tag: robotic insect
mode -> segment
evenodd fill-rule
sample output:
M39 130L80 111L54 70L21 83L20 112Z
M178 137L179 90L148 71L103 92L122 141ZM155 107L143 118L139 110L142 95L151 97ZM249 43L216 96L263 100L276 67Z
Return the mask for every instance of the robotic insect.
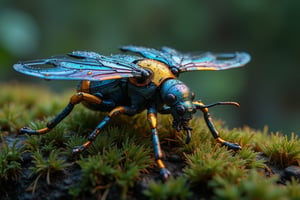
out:
M231 143L222 139L213 124L207 108L217 105L229 105L240 106L235 102L219 102L214 104L206 105L199 101L194 101L194 93L189 89L187 85L177 79L180 73L191 71L206 70L223 70L242 66L249 62L250 57L247 53L241 52L226 54L217 54L208 52L197 54L191 54L181 53L173 49L167 47L163 47L159 50L149 48L133 46L123 46L120 50L134 52L139 55L119 54L108 56L104 56L93 52L79 51L75 51L65 56L59 56L38 60L22 62L14 65L14 69L22 73L47 79L76 80L80 80L77 93L71 97L69 103L60 114L59 114L51 121L47 123L46 127L38 130L34 130L27 128L20 129L20 133L33 135L38 134L45 134L53 128L65 118L72 110L76 104L82 103L89 108L100 111L109 111L106 116L89 136L87 142L80 146L76 146L73 150L74 154L81 152L87 148L112 118L120 114L134 115L147 109L147 117L151 130L154 152L156 161L163 179L169 178L170 173L166 168L162 160L162 151L160 146L157 128L157 113L164 114L171 114L173 117L173 127L178 131L184 130L187 134L186 144L190 142L192 129L189 124L193 114L198 110L202 111L208 127L216 141L226 146L230 149L238 150L242 147L236 143Z

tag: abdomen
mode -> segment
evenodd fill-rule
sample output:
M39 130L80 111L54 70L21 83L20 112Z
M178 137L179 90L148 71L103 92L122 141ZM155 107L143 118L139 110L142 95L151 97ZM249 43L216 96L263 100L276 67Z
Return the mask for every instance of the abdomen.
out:
M96 96L100 98L100 99L104 102L100 104L96 104L84 101L81 103L87 107L94 110L106 111L110 111L112 109L117 106L124 106L128 104L128 98L126 93L124 85L126 85L126 80L118 79L116 80L94 81L81 81L79 84L78 88L78 92L83 92L91 94Z

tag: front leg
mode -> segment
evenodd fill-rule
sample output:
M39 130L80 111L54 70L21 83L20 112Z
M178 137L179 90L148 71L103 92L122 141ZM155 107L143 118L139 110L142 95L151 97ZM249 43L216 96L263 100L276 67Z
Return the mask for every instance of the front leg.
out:
M157 113L156 109L152 108L149 108L148 111L147 116L148 122L150 126L151 130L152 139L154 150L154 151L156 162L160 170L160 175L161 177L164 181L168 179L168 178L171 174L167 168L165 166L162 160L163 154L162 156L162 151L160 145L157 129Z
M200 109L203 113L205 121L213 136L217 141L223 145L228 147L228 149L237 150L241 150L242 148L239 144L235 143L232 143L225 140L220 137L218 132L215 127L213 123L209 111L208 113L208 109L202 102L198 101L195 101L197 102L193 102L197 109Z

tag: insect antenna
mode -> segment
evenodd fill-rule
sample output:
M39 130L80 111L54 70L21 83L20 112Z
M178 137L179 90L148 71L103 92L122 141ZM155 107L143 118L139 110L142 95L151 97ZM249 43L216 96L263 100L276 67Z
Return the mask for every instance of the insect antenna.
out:
M202 108L208 108L213 107L219 105L232 105L238 107L240 107L240 104L236 102L217 102L215 103L214 103L206 105L201 105Z

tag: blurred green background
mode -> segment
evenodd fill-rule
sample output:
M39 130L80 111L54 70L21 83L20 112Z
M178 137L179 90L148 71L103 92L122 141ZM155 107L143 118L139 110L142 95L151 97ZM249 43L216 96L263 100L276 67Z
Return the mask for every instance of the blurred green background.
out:
M237 69L217 72L211 71L205 71L183 74L179 78L186 82L195 92L197 98L209 103L216 101L235 100L240 102L242 108L220 107L211 109L214 118L224 119L228 127L240 127L246 125L259 129L268 124L270 131L281 131L288 134L291 132L300 133L300 96L299 91L300 53L300 1L252 0L229 0L225 1L209 0L205 1L201 0L180 1L164 0L93 1L57 0L28 0L24 1L10 0L0 0L0 82L23 84L25 82L50 87L57 92L61 92L63 87L76 87L77 83L68 81L45 81L40 79L19 74L12 70L12 65L18 61L47 57L52 55L63 54L76 50L86 50L99 52L105 55L118 52L118 46L132 44L152 47L169 46L182 51L199 51L206 50L222 52L241 51L246 51L252 55L252 62L245 67Z

